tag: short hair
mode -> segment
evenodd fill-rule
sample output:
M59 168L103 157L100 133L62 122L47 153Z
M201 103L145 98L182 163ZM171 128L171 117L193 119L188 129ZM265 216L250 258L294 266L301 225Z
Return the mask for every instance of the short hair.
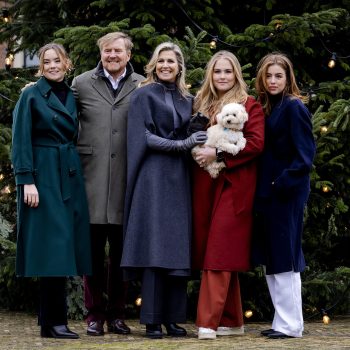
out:
M71 69L73 68L72 63L65 49L61 44L55 43L48 43L39 49L38 53L39 59L39 68L37 74L36 72L36 76L41 76L43 75L44 67L44 56L46 51L53 49L62 61L64 65L66 71Z
M125 46L126 50L130 53L133 47L133 45L131 37L126 34L122 32L112 32L103 36L97 40L97 44L101 52L103 48L106 44L112 43L114 41L119 39L123 39L124 41Z

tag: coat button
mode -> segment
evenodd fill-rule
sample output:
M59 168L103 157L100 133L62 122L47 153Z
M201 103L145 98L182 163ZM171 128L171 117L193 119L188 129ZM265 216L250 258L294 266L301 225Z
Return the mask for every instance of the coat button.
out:
M112 132L112 134L116 134L118 131L115 129L113 129Z
M53 120L56 121L58 120L58 116L56 115L54 115Z
M111 158L116 158L116 154L112 153L114 154L111 154Z

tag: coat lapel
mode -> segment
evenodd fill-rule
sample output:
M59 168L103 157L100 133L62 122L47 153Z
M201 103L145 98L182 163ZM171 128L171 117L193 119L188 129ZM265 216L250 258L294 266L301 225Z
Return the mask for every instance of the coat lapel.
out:
M114 104L118 103L118 102L124 98L134 90L135 90L135 81L127 80L124 84L121 90L117 96L114 101Z
M51 93L51 87L47 81L43 78L42 78L37 82L37 86L39 90L43 97L47 99L47 103L49 107L64 114L69 116L70 118L74 119L76 118L75 109L75 101L74 97L72 93L68 93L67 96L66 105L63 105L54 93Z
M112 105L114 102L114 98L111 93L107 86L106 82L102 79L96 79L98 78L97 75L94 74L92 77L93 80L94 78L94 82L92 84L93 88L99 93L102 98Z

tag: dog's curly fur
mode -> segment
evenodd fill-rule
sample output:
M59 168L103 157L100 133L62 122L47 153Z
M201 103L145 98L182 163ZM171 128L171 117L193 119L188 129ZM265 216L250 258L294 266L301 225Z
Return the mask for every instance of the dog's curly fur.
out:
M243 135L242 131L244 124L248 119L248 115L243 105L236 103L231 103L224 105L220 113L216 115L217 124L212 126L207 129L207 134L208 138L205 144L211 147L216 148L225 152L235 155L243 149L246 144L246 140ZM226 167L225 162L217 162L215 161L203 167L209 173L212 178L216 178L221 170ZM195 160L199 146L197 146L192 149L192 154Z

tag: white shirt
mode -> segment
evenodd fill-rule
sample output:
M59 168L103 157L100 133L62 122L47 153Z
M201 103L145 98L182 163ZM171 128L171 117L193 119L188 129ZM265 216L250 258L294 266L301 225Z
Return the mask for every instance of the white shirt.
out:
M123 73L116 79L113 78L108 71L104 68L103 69L104 73L107 78L108 78L111 83L114 90L116 90L118 87L120 80L124 78L126 74L126 68L125 68Z

